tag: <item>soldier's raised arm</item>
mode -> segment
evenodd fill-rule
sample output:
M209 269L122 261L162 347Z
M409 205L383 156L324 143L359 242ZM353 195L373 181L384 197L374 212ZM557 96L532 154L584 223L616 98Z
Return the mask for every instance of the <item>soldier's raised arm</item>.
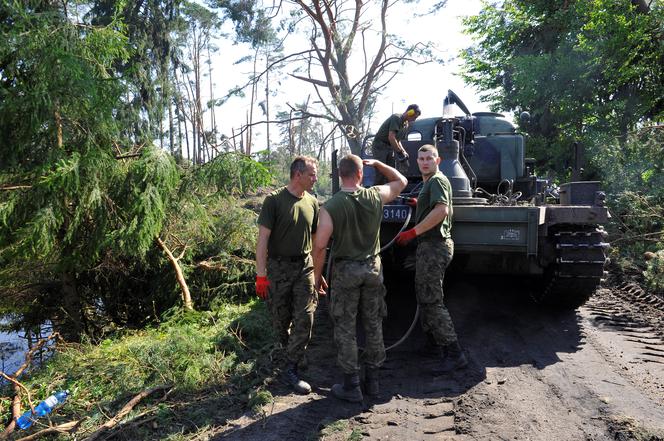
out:
M370 159L363 160L363 165L374 167L378 173L380 173L386 178L388 182L382 185L378 185L381 201L385 204L395 199L403 190L406 186L408 182L405 176L402 175L398 170L379 161Z

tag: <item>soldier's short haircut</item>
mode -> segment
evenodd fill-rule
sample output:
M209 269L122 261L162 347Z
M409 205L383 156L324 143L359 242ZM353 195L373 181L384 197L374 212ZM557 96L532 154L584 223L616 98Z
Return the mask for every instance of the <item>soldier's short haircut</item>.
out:
M433 155L437 157L439 155L438 151L436 147L430 144L424 144L426 145L422 145L418 150L418 152L429 152L433 153Z
M290 178L293 178L297 172L303 173L307 171L307 167L312 166L317 166L318 162L315 158L307 156L296 156L292 162L290 168Z
M348 154L342 158L339 162L339 175L343 178L347 178L355 176L358 170L362 169L362 160L357 156L353 154Z

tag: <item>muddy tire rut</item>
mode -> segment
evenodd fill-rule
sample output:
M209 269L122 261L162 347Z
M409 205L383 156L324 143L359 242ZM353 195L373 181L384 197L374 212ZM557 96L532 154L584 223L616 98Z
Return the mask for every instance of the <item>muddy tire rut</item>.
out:
M330 386L340 380L331 328L324 301L317 313L314 335L308 353L308 367L301 375L312 384L314 391L308 396L294 395L276 377L269 386L275 400L258 412L249 412L219 428L213 439L256 440L474 440L664 440L664 302L628 285L598 290L588 303L576 311L558 312L543 309L529 301L524 289L513 287L507 278L476 278L470 283L464 280L448 280L446 287L446 302L452 314L460 341L470 361L469 368L439 378L430 373L439 360L420 350L425 342L418 326L403 344L388 352L388 358L381 371L381 395L358 404L346 403L331 397ZM388 344L398 340L411 323L415 309L411 280L391 281L388 296L390 318L385 327L385 337Z

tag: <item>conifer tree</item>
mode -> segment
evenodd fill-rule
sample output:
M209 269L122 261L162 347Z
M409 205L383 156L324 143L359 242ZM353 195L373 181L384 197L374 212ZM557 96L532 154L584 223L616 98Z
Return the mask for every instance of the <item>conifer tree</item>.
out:
M145 306L145 292L132 292L132 284L126 280L95 282L94 278L125 277L131 272L153 277L155 265L169 268L166 255L176 271L185 307L193 307L192 297L187 295L186 270L178 259L177 233L183 232L212 241L214 219L205 207L216 198L232 197L269 182L268 170L243 155L226 155L199 167L178 166L168 151L152 145L161 132L143 131L147 111L127 111L138 90L131 63L141 63L145 55L137 56L135 52L146 48L132 41L121 13L124 2L108 20L93 20L89 8L84 22L76 4L37 1L5 3L0 7L0 30L6 43L0 47L0 179L0 310L20 311L21 325L36 325L48 317L70 339L99 328L99 315L110 310L127 315L133 303ZM174 304L168 296L174 288L168 287L157 294L167 305L150 305L152 316ZM147 280L152 293L165 285L165 280ZM144 83L156 90L161 81ZM103 284L105 292L94 289ZM113 299L123 299L111 305Z
M54 313L55 320L68 324L69 337L79 335L86 327L82 295L77 288L77 273L93 265L107 252L140 258L152 246L163 225L168 199L178 185L179 176L174 159L164 152L146 144L127 159L123 153L122 128L116 124L115 116L127 86L114 73L113 66L129 58L123 23L116 20L102 27L78 23L63 6L48 2L4 3L0 25L6 43L0 47L0 131L3 135L0 151L0 285L4 288L2 301L23 309L26 315L37 309Z

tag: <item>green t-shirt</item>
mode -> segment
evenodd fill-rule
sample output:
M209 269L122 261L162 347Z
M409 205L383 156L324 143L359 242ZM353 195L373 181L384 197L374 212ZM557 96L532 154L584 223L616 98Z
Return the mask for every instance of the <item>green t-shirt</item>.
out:
M449 180L439 171L427 180L424 184L418 196L415 218L416 224L421 222L433 209L438 204L444 204L448 206L449 212L447 217L438 225L419 236L420 239L424 239L447 238L451 237L452 211L452 190Z
M340 191L325 203L324 207L331 216L333 224L333 241L332 251L333 257L359 261L367 259L372 256L377 255L380 251L380 241L379 236L383 205L380 196L379 190L376 186L368 188L362 188L352 193Z
M400 115L394 114L384 121L378 130L374 138L373 144L374 148L381 149L386 149L393 150L389 142L389 132L397 132L396 136L399 141L405 139L408 126L407 122L402 120Z
M304 255L310 253L312 249L312 236L317 230L319 205L317 199L306 191L301 199L289 192L287 188L283 187L269 194L265 199L257 223L271 230L268 245L268 257L291 257Z

